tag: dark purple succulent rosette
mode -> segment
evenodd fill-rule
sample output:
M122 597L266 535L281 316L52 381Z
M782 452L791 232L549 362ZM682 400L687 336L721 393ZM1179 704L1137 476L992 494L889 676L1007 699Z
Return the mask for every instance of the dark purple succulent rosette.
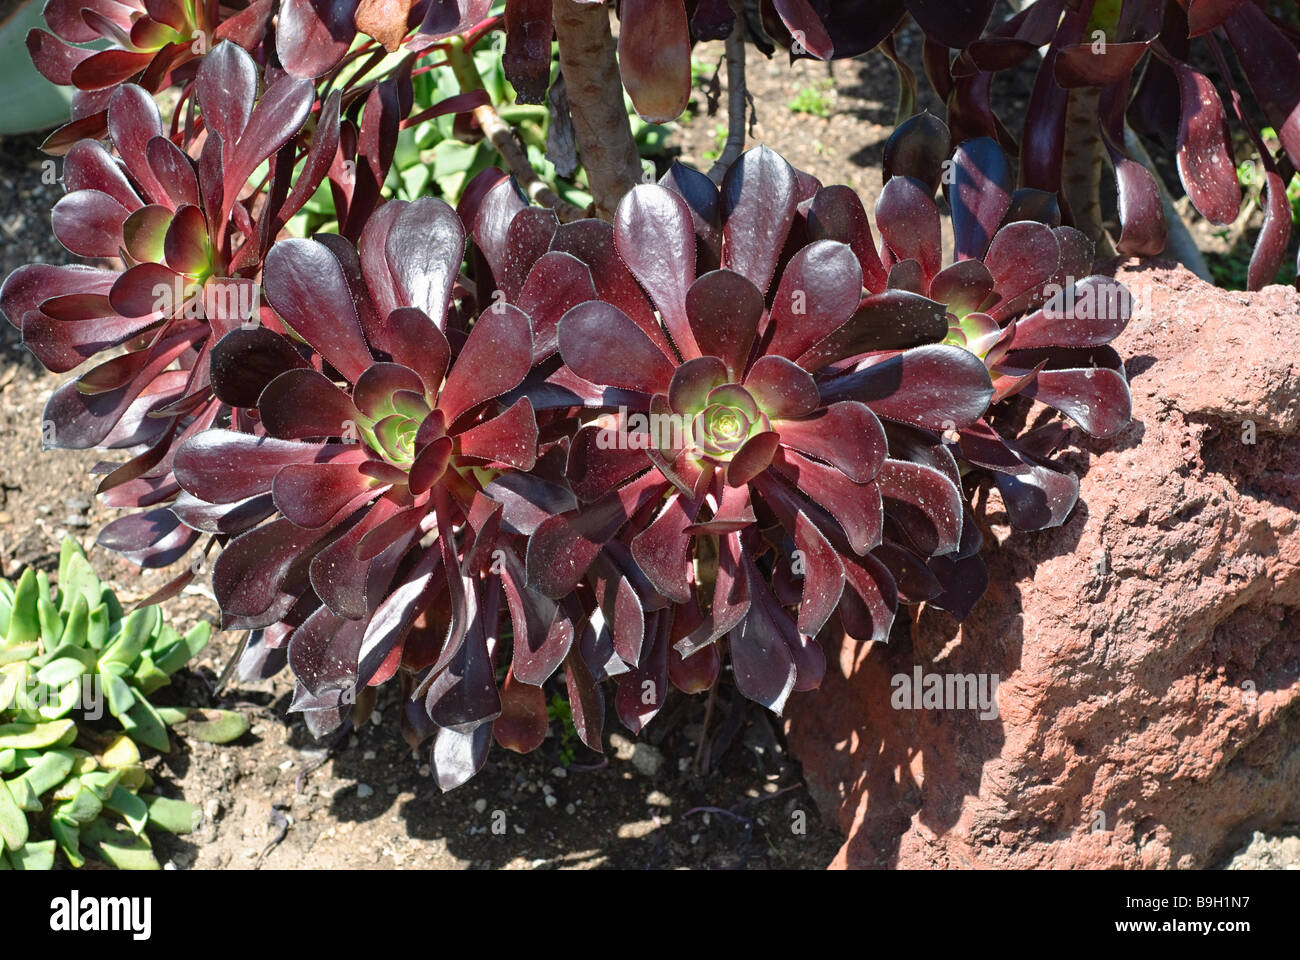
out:
M1242 191L1227 113L1215 82L1193 64L1214 63L1217 82L1229 89L1233 116L1251 140L1262 168L1265 218L1248 272L1249 290L1273 282L1290 244L1291 224L1284 195L1289 171L1300 166L1300 33L1258 3L1244 2L1123 0L1120 4L1036 0L1002 23L979 32L988 21L990 4L975 0L970 3L925 3L940 19L911 12L925 33L925 72L945 104L955 143L982 137L993 137L1010 153L1020 153L1021 185L1059 195L1071 154L1083 156L1086 143L1067 151L1067 118L1071 111L1098 118L1097 134L1114 167L1121 232L1114 245L1121 254L1154 256L1165 248L1167 231L1156 174L1133 157L1125 127L1175 145L1178 179L1197 211L1216 225L1234 222L1241 208ZM1047 46L1025 115L1020 147L992 109L992 80L998 73L1015 68ZM1261 117L1278 132L1278 148L1271 148L1261 136L1255 118ZM1228 64L1225 45L1236 60L1236 71Z
M473 290L459 275L466 235L456 212L440 200L390 201L369 221L358 249L339 237L282 240L266 255L265 294L285 333L264 327L232 330L215 347L212 360L214 392L240 414L234 430L208 430L185 444L176 457L175 475L185 492L171 507L184 524L225 542L212 573L225 628L254 630L243 670L264 675L288 662L299 684L294 704L318 734L335 728L370 689L395 677L410 698L402 730L414 747L433 737L431 763L445 790L461 784L481 768L493 740L517 751L534 749L549 726L541 685L566 662L575 633L565 608L525 584L523 541L542 516L572 508L575 500L539 452L537 421L528 397L510 397L533 365L534 321L516 305L484 294L475 319ZM565 289L532 276L541 266L522 274L536 316ZM500 688L493 671L509 650L511 660ZM575 277L588 269L574 260Z
M249 51L257 50L266 37L275 5L271 0L240 0L228 5L188 0L47 0L42 11L49 30L32 29L25 41L35 67L53 84L75 87L71 121L49 136L42 149L60 155L82 138L100 139L106 131L106 111L116 89L132 82L152 94L172 85L184 86L182 101L190 95L196 64L222 41L230 41ZM280 15L283 24L293 3L284 3Z
M1131 295L1119 281L1093 273L1093 244L1077 230L1061 224L1055 196L1042 191L1015 188L1015 174L996 142L987 138L968 139L948 158L949 136L946 126L930 115L919 115L898 128L886 148L885 184L877 208L877 225L883 237L882 262L888 266L890 287L922 293L947 306L949 330L945 342L966 348L984 362L992 379L994 406L988 415L967 426L951 425L956 455L963 466L986 469L1000 489L1014 527L1030 530L1063 524L1078 498L1077 477L1043 457L1063 435L1055 427L1017 439L1025 412L1011 401L1017 397L1036 401L1065 415L1091 437L1111 438L1130 423L1131 399L1122 360L1109 343L1122 332L1131 315ZM940 215L933 195L945 169L951 171L946 188L951 207L955 249L952 264L941 267Z
M256 167L283 148L292 156L295 138L310 112L314 94L311 82L283 76L255 100L258 73L248 53L227 42L205 59L195 86L206 117L207 138L196 161L166 136L156 104L143 88L127 83L111 94L107 122L117 157L96 140L82 140L70 149L64 163L65 196L53 207L54 234L72 253L89 258L121 258L123 270L34 264L16 270L0 290L0 307L38 359L54 373L68 372L107 350L116 354L56 389L45 409L43 439L46 448L126 450L126 463L108 463L99 490L109 506L149 509L117 519L102 531L99 542L147 566L169 566L194 543L197 535L179 525L163 504L180 491L172 472L175 452L182 442L213 425L227 410L211 387L210 354L215 342L233 329L262 322L257 278L263 252L286 219L309 197L325 170L310 158L294 190L281 192L279 205L264 204L256 224L239 197ZM330 99L319 122L312 154L332 156L337 139L337 99Z
M946 591L926 567L926 557L974 553L979 535L967 530L956 463L933 432L943 421L969 427L984 413L993 390L985 366L967 350L940 344L949 329L943 305L910 291L887 290L862 205L848 188L822 188L765 147L744 153L718 191L704 176L679 165L658 185L637 186L621 203L613 227L592 220L559 227L532 255L571 250L589 264L599 298L568 309L556 326L553 357L542 361L521 390L545 416L562 413L574 425L564 473L581 506L543 521L530 536L526 561L530 582L547 597L574 597L586 610L582 655L592 676L617 678L619 717L635 731L655 713L669 681L690 692L709 685L720 663L716 642L726 636L739 690L778 712L792 691L816 688L826 665L817 636L837 624L861 639L886 639L898 600L934 600ZM654 704L634 695L645 688L661 692Z

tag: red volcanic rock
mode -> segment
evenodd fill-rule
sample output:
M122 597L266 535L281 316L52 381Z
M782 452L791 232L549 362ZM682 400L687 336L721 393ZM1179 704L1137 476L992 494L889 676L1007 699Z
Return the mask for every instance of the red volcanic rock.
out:
M1300 294L1276 285L1256 294L1219 291L1180 268L1128 260L1116 268L1142 309L1115 346L1126 359L1135 403L1133 425L1112 441L1092 442L1077 432L1068 461L1082 474L1081 502L1062 528L1011 537L995 490L983 506L991 588L964 625L933 608L897 625L889 644L833 650L822 690L793 697L787 711L789 742L823 811L838 819L848 837L833 867L1207 867L1225 858L1257 829L1274 830L1300 817ZM894 709L892 677L925 674L998 674L998 717L980 720L979 710Z

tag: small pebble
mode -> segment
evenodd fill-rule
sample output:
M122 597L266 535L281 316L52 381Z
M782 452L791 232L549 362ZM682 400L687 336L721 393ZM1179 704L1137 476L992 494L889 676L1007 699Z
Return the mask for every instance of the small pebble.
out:
M366 784L362 783L357 785L357 795L359 799L366 799L372 796L375 793L374 788Z
M556 806L558 802L558 798L552 793L545 794L545 804L548 808L552 808Z
M483 798L475 799L474 808L476 812L481 814L485 812L487 808L487 801Z

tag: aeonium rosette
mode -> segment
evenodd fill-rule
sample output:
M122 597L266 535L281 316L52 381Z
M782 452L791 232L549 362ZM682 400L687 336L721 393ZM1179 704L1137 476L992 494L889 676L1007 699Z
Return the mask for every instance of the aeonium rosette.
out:
M528 398L501 399L522 382L533 361L530 316L498 297L475 315L473 285L459 275L465 234L456 212L438 199L387 202L369 222L357 249L340 237L280 240L265 258L266 299L286 332L264 327L232 330L213 350L213 389L238 412L230 430L209 430L184 444L174 468L185 493L171 507L185 524L227 540L212 572L225 627L255 631L246 669L266 674L288 662L300 684L294 705L318 733L335 727L379 685L396 676L411 701L404 712L402 730L414 747L433 737L432 765L444 789L461 783L481 767L493 740L520 751L534 748L547 733L542 684L564 660L574 633L555 602L526 588L519 512L484 494L487 488L513 491L534 510L567 509L574 501L560 484L527 474L538 460L538 427ZM499 687L493 665L507 656L498 622L505 615L512 624L509 671Z
M148 566L165 566L184 553L196 538L160 505L179 492L171 467L177 445L216 422L226 408L211 389L209 360L213 343L234 327L261 322L259 274L263 254L287 219L303 204L322 179L338 143L338 97L330 98L322 111L302 174L291 191L272 192L277 202L243 191L256 168L283 148L290 159L298 149L294 139L308 118L314 96L311 82L282 75L257 98L258 72L248 53L227 42L205 59L196 82L205 133L195 159L166 135L156 103L141 87L127 83L111 95L107 122L117 157L96 140L82 140L70 149L64 162L65 196L53 207L54 234L71 252L87 258L120 258L122 269L31 264L12 273L0 291L0 304L11 323L22 330L24 342L48 369L62 374L109 350L116 354L55 390L44 412L43 442L50 448L127 450L129 461L111 465L99 488L109 506L155 508L118 519L103 531L100 542Z
M945 342L970 350L986 364L994 385L993 409L973 424L954 427L958 459L995 481L1016 529L1036 529L1063 524L1078 498L1078 478L1045 457L1065 438L1059 420L1024 434L1025 400L1032 400L1067 416L1090 437L1110 438L1125 428L1130 420L1131 400L1122 358L1109 344L1124 330L1132 311L1131 293L1118 281L1093 272L1094 245L1079 231L1063 224L1055 195L1028 188L1016 189L1016 175L997 143L988 137L966 140L950 154L949 130L939 119L923 113L902 124L886 144L885 185L876 210L889 286L923 293L947 306L949 329ZM943 267L939 211L933 197L946 169L950 171L947 186L954 236L953 263Z
M650 704L622 694L633 688L666 691L668 681L690 690L709 685L720 663L716 643L726 636L737 686L746 696L779 711L792 691L818 686L825 660L815 639L837 612L844 628L865 639L886 638L899 597L929 599L943 592L923 558L972 551L979 541L966 532L956 464L925 427L948 419L967 426L983 414L992 391L984 366L967 351L939 344L948 329L943 305L911 292L881 289L864 295L864 273L880 271L865 219L848 188L824 190L765 147L747 152L728 173L721 194L700 174L676 167L664 185L638 186L621 202L611 236L621 267L639 282L568 310L557 327L560 367L543 364L524 387L540 409L577 408L583 421L571 443L565 473L582 507L543 522L530 537L527 561L531 583L548 596L586 595L592 629L610 634L611 652L591 643L590 671L619 678L623 721L637 730L662 703L662 693ZM851 223L845 242L815 238ZM871 370L854 371L869 357Z

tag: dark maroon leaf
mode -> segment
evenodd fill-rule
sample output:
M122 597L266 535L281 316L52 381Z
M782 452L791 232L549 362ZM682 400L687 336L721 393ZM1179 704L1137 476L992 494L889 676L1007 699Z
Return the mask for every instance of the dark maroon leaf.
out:
M797 177L787 161L768 147L761 146L746 151L729 169L722 185L722 199L724 216L722 265L748 278L761 293L766 295L787 235L794 220L798 199Z
M877 351L902 349L943 340L948 330L947 314L943 305L913 293L895 289L866 297L852 317L798 357L795 362L812 373L843 359Z
M525 471L533 469L537 456L537 424L531 404L526 397L520 399L499 416L471 428L457 437L462 456L479 459Z
M276 37L276 53L283 67L295 77L311 79L321 76L336 66L346 53L355 36L354 16L358 0L282 0L279 9Z
M834 52L831 37L827 35L826 28L812 8L807 0L772 0L772 4L797 47L795 49L795 54L809 54L821 60L829 60Z
M891 503L914 509L894 518L907 532L914 545L927 555L947 554L959 547L963 516L961 492L943 473L930 467L911 462L887 459L877 478L881 494Z
M551 244L552 250L571 254L589 266L599 298L617 307L633 320L666 356L673 356L673 350L649 302L632 274L619 255L612 225L602 220L585 219L562 225L557 230Z
M550 251L540 257L528 275L515 304L529 316L533 337L533 362L537 363L554 353L558 347L557 332L559 320L574 306L597 298L589 268L575 257L565 253Z
M922 265L927 284L940 269L942 256L939 212L932 196L921 182L910 177L900 176L889 180L882 191L876 206L876 220L883 239L897 260L915 259Z
M1100 87L1129 77L1149 47L1150 41L1118 42L1107 41L1100 50L1096 44L1089 41L1063 47L1058 53L1054 67L1055 80L1064 88L1089 87Z
M798 642L797 631L784 610L771 596L762 576L749 557L745 555L743 569L753 601L749 606L745 616L729 635L732 666L738 690L748 698L761 704L779 715L795 685L797 672L790 646Z
M824 403L844 399L857 400L866 404L879 416L928 429L941 431L970 424L984 414L992 395L992 386L983 363L965 349L943 345L932 345L915 348L824 384L821 392Z
M557 599L565 596L574 589L600 550L636 512L653 499L661 496L670 484L652 471L576 513L552 516L540 525L529 540L526 559L529 584L546 595Z
M994 280L982 261L976 259L960 260L940 271L929 286L928 295L930 299L946 305L948 311L959 319L979 310L993 292Z
M407 205L393 223L387 237L385 250L398 295L404 304L419 308L441 328L445 328L445 314L450 303L451 291L464 254L465 232L455 211L441 199L425 196Z
M732 381L739 381L745 369L764 310L762 294L743 275L725 269L708 273L696 280L686 293L685 306L694 340L702 354L722 358ZM647 386L651 381L643 380Z
M493 723L481 723L469 729L440 728L430 754L430 766L441 790L446 792L464 784L482 769L486 762L493 738L492 733ZM447 0L435 0L431 7L447 2Z
M1300 167L1300 53L1295 44L1259 7L1252 3L1243 3L1233 13L1224 26L1237 60L1258 103L1274 128L1283 147L1294 166Z
M51 216L55 236L68 250L80 256L92 258L117 256L124 244L122 227L130 212L111 196L100 191L87 189L65 195L54 205Z
M690 34L684 5L653 0L624 0L619 9L620 23L618 56L623 82L638 114L649 123L664 123L674 119L686 108L691 90Z
M926 185L932 197L940 187L946 163L951 155L951 139L947 124L930 113L925 112L911 117L898 126L885 143L882 171L885 183L896 177L911 177Z
M252 112L258 87L257 66L247 52L232 42L224 42L217 45L200 63L196 80L196 91L206 125L220 136L224 143L233 144L241 137ZM291 2L281 16L291 16Z
M236 407L255 407L259 396L272 379L290 369L305 368L307 363L287 339L263 327L236 329L225 335L212 349L209 360L210 374L214 393L224 402Z
M674 365L640 328L614 305L601 301L592 301L573 308L562 319L558 329L559 350L567 366L577 375L594 383L654 393L666 393L674 371Z
M220 603L224 622L232 617L254 617L266 611L275 602L290 568L319 539L319 532L299 529L285 519L278 519L245 533L231 541L216 560L213 571L213 589Z
M701 355L687 320L688 294L696 275L694 223L687 202L671 190L653 184L633 187L619 204L614 225L614 239L619 255L653 300L660 313L663 323L685 360Z
M552 20L552 5L550 0L509 0L505 8L506 44L502 61L507 80L516 89L518 103L540 104L544 102L550 82L553 27ZM502 734L498 724L497 737L500 743Z
M752 435L733 456L727 465L726 476L728 485L735 487L743 486L751 481L771 464L773 457L779 448L780 435L773 431L766 431Z
M1041 298L1044 285L1057 276L1061 257L1060 242L1050 227L1033 221L1023 221L1006 225L995 236L984 259L985 264L993 278L999 299L988 311L995 319L1002 320L1015 315Z
M856 483L839 470L805 457L791 449L783 449L774 464L775 469L833 516L843 530L852 549L859 554L865 554L880 542L883 524L882 502L879 488L873 483L862 484Z
M1291 230L1291 210L1284 182L1277 172L1270 170L1266 172L1265 199L1265 217L1249 265L1247 277L1247 290L1258 290L1275 281L1290 240Z
M359 655L366 625L364 621L348 621L338 616L325 607L320 607L291 636L288 647L288 661L296 679L313 695L320 696L334 690L347 691L357 684Z
M1123 430L1131 420L1131 400L1127 381L1121 371L1102 367L1089 367L1080 369L1042 370L1022 392L1060 411L1073 420L1090 435L1108 439Z
M955 242L955 260L982 258L1010 206L1010 195L1015 185L1015 177L997 141L989 138L976 138L959 146L954 156L952 186L949 193Z
M994 0L906 0L907 8L927 37L951 48L963 49L981 36L995 5Z
M1131 316L1131 295L1121 282L1104 276L1094 275L1079 280L1032 314L1017 320L1011 346L1017 350L1044 347L1092 347L1108 343L1121 333Z
M839 609L842 625L849 636L861 642L887 642L898 602L898 592L892 575L884 565L871 554L858 558L845 556L846 586Z
M856 483L867 483L875 477L886 455L886 438L878 419L865 404L847 401L830 404L814 416L799 420L781 420L774 423L774 428L780 435L782 444L825 461L835 467Z
M359 471L357 463L337 462L324 464L314 463L290 464L279 471L273 480L272 491L276 506L283 515L297 526L307 528L321 528L347 507L356 508L358 499L371 497L382 491L379 485Z
M564 660L566 686L572 722L579 737L587 747L598 752L603 752L602 734L604 718L604 696L575 645Z
M347 394L321 373L313 369L294 369L281 374L270 382L259 397L258 407L264 427L271 436L286 439L300 439L312 437L354 437L361 415Z
M1203 74L1180 62L1174 62L1179 85L1181 113L1177 142L1177 163L1180 179L1196 209L1214 224L1229 224L1236 219L1241 203L1241 190L1237 175L1225 111L1212 82Z
M297 463L323 463L343 455L357 456L356 446L340 444L326 445L302 443L217 429L205 431L186 441L177 453L174 464L176 478L183 488L199 499L214 504L230 504L270 491L273 477L287 465Z
M789 358L795 358L850 318L861 300L862 272L852 249L845 244L821 239L801 249L790 261L784 270L772 304L769 322L770 338L765 352ZM819 199L829 191L818 192Z
M516 307L503 303L497 303L480 314L448 375L438 402L439 409L445 414L448 424L453 424L458 417L485 401L502 395L520 384L531 366L532 344L528 318Z
M770 417L792 418L805 416L815 411L820 402L816 382L807 371L781 356L764 356L755 361L745 379L744 385L758 405L761 411Z
M267 254L263 281L269 303L292 329L301 336L344 376L354 382L372 361L353 303L347 280L338 260L325 245L308 239L290 238L276 243Z

